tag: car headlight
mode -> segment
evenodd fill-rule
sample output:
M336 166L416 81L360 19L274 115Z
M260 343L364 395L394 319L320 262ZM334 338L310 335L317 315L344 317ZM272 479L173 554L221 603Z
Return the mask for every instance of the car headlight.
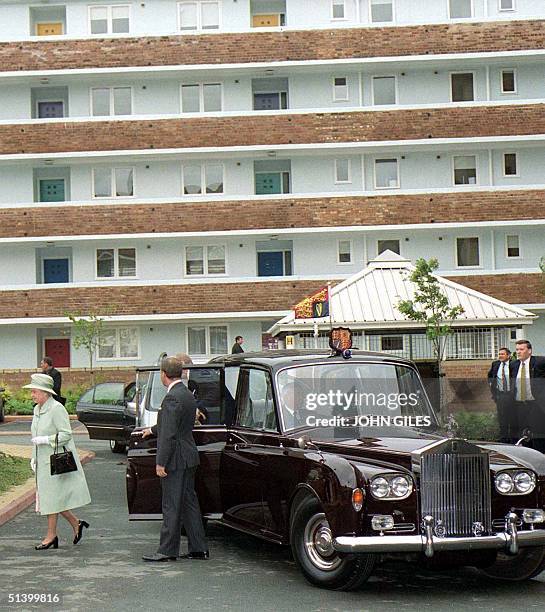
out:
M406 498L412 493L413 487L413 481L407 476L399 474L394 474L390 475L386 474L386 475L377 476L371 480L370 487L371 493L375 498L385 500L397 500Z
M532 493L536 485L536 478L534 472L523 470L512 470L502 472L496 475L495 480L495 485L496 489L500 494L509 495L520 495Z

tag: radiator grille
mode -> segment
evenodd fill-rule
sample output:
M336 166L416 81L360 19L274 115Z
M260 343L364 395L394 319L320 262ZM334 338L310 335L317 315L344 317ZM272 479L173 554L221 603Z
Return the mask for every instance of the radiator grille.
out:
M474 523L482 524L482 535L491 534L490 481L489 459L487 454L436 453L423 456L421 466L421 498L422 516L431 515L436 521L441 521L442 527L436 527L436 535L445 537L454 536L474 536Z

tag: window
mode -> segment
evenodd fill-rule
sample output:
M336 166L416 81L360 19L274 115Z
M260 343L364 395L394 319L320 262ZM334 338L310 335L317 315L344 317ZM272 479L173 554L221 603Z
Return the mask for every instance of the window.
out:
M479 252L479 239L476 237L472 237L468 238L456 238L457 264L458 267L474 267L479 266L480 261Z
M372 23L389 22L393 22L393 0L370 0L370 4L371 20Z
M403 336L381 336L381 351L403 351Z
M181 86L182 113L199 112L213 112L222 110L222 85L219 83L202 83L200 84L185 84Z
M384 239L377 241L377 254L379 255L385 251L389 250L399 255L400 253L400 241L397 239Z
M398 161L395 157L391 159L375 159L375 189L394 188L399 188L398 167Z
M89 6L90 33L94 34L129 33L129 5L114 5L112 6Z
M499 11L514 11L515 9L515 0L499 0Z
M182 194L187 195L218 194L223 193L223 180L224 168L222 164L187 164L182 167Z
M132 91L131 87L115 87L111 88L91 88L91 112L92 116L101 116L128 115L132 114Z
M93 168L93 197L97 198L112 197L131 197L134 195L133 186L133 168Z
M449 0L449 15L451 19L466 18L471 18L473 9L472 4L472 0Z
M335 159L335 183L351 183L351 166L350 159Z
M385 76L383 77L373 77L372 81L373 85L373 101L374 105L396 104L396 81L394 76Z
M139 332L138 328L118 328L112 329L108 328L101 331L99 337L99 342L97 350L97 358L101 360L114 359L135 359L139 358Z
M337 255L338 263L351 263L352 259L352 245L350 240L338 240L338 250Z
M197 2L182 2L178 4L179 14L179 29L183 31L210 30L219 29L220 25L220 3L217 1L199 1Z
M519 235L506 235L506 253L508 258L520 258L521 254L520 255L520 250Z
M187 328L188 340L187 344L189 354L194 355L216 355L228 353L227 342L228 334L227 326L192 326Z
M348 92L347 77L335 77L333 80L333 101L346 101L349 99Z
M516 82L516 75L515 70L511 69L507 70L501 70L501 93L517 93Z
M186 268L186 275L217 275L226 273L225 252L225 246L221 245L212 245L208 246L187 246L185 250Z
M503 153L503 172L504 176L518 176L517 157L517 153Z
M112 248L110 249L96 249L96 274L97 278L113 278L136 277L136 248Z
M477 184L476 156L454 156L453 160L454 174L454 185Z
M332 0L332 19L345 19L346 15L345 14L345 0Z
M252 369L248 371L241 371L242 379L242 391L240 403L240 408L237 419L239 426L260 430L278 431L270 377L266 371Z
M474 101L474 77L473 73L453 73L451 76L451 98L452 102L470 101Z

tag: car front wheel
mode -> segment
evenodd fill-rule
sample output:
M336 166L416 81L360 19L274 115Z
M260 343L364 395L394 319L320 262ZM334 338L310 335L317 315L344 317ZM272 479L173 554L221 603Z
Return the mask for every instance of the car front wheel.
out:
M522 548L515 556L510 556L502 552L498 554L494 564L481 570L488 577L505 581L518 582L530 579L538 575L545 570L545 547Z
M126 446L126 445L120 442L112 440L110 440L110 448L113 453L121 453L125 452Z
M347 555L339 555L333 548L333 537L329 524L319 503L316 499L308 497L301 502L295 509L292 514L290 539L292 551L297 564L309 582L319 587L338 590L354 590L361 586L371 574L375 561L374 555L367 554Z

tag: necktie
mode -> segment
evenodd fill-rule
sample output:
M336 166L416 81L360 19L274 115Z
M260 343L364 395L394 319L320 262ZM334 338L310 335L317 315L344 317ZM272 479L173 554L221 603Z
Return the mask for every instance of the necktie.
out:
M501 367L502 367L502 391L507 391L507 383L505 371L506 365L504 362Z
M525 362L522 362L521 365L520 389L520 401L526 401L527 396L526 379L526 367Z

